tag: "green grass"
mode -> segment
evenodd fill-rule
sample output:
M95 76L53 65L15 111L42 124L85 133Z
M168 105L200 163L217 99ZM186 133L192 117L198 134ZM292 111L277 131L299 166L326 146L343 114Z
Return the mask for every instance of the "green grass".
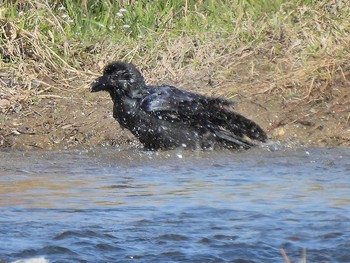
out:
M237 31L244 31L247 27L266 18L272 18L279 16L279 12L283 11L283 5L294 8L305 5L310 5L311 1L292 1L276 0L262 1L225 0L179 1L175 0L159 1L133 1L128 5L122 3L127 1L87 1L86 5L81 1L66 1L32 1L28 3L24 1L5 1L1 8L2 16L12 20L19 20L22 26L29 30L33 30L36 25L44 33L50 31L56 36L77 37L85 39L90 39L109 34L112 38L121 39L128 37L138 39L152 32L171 30L176 35L184 32L191 34L202 32L215 32L227 34Z

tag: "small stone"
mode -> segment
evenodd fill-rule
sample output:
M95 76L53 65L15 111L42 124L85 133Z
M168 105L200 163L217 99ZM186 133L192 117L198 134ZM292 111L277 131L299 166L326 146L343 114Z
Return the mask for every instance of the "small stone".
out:
M276 129L273 134L274 134L275 137L283 137L285 135L285 131L283 127Z

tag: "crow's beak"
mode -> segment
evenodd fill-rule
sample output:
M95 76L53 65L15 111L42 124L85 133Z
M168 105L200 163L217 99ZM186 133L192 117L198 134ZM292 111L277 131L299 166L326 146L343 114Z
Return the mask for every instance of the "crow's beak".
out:
M107 78L105 76L101 76L103 77L100 77L95 80L94 80L89 89L91 93L92 92L96 92L104 90L107 90Z

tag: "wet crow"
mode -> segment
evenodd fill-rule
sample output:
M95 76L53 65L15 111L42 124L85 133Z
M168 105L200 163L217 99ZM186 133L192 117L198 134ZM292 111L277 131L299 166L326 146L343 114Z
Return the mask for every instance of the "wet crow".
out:
M229 109L233 102L220 98L209 97L181 90L175 87L166 85L156 86L147 86L141 73L134 65L123 62L113 62L105 67L103 75L95 80L90 87L91 92L108 91L114 103L113 110L113 115L123 128L129 129L143 145L147 149L151 150L164 149L169 149L180 147L195 149L220 148L249 148L255 145L257 141L265 142L267 138L266 133L256 123Z

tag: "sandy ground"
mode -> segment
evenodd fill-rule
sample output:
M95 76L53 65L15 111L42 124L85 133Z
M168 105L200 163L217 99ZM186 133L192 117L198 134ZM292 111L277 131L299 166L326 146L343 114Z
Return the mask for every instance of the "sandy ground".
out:
M138 143L128 130L121 129L118 123L112 118L112 102L107 93L97 93L91 94L86 86L73 90L49 91L43 94L36 103L23 103L19 111L15 109L5 112L3 107L0 129L0 148L27 149L53 149L86 148L101 146L115 146ZM326 100L319 101L314 98L308 98L301 100L289 100L277 92L264 92L238 91L231 99L237 102L235 110L258 123L266 130L271 141L278 141L292 147L297 145L316 146L350 146L350 84L338 82L331 87ZM225 88L219 92L225 95Z

